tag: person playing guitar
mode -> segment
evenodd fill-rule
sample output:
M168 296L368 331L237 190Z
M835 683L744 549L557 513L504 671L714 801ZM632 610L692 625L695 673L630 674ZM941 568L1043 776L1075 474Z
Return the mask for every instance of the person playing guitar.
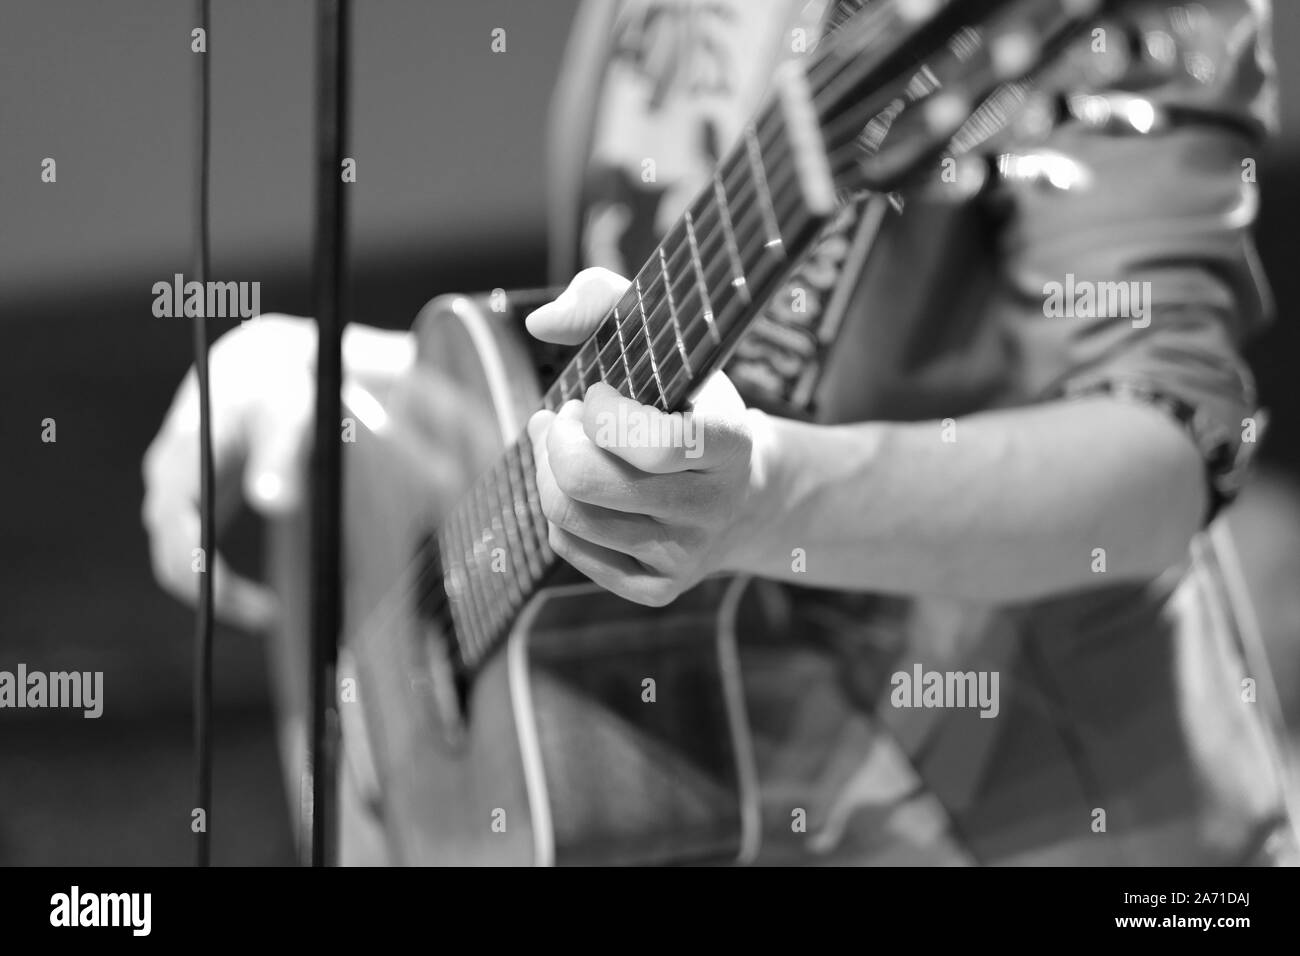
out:
M1133 0L1084 39L1107 86L1056 123L1021 122L999 148L994 181L966 192L957 180L847 203L766 305L755 330L692 400L693 443L623 442L603 432L610 422L640 422L650 435L671 427L667 413L602 383L526 421L550 549L587 579L626 601L662 608L718 573L756 576L765 613L795 638L786 652L741 640L740 665L764 820L763 862L1044 863L1274 863L1298 859L1279 748L1265 708L1242 690L1265 678L1247 656L1206 530L1235 495L1254 443L1255 392L1240 350L1270 308L1249 235L1259 200L1248 166L1274 123L1266 0L1206 0L1184 6ZM567 52L553 116L552 271L568 288L527 315L527 332L545 342L575 347L591 336L745 127L783 60L796 59L863 4L836 0L627 0L582 4ZM300 505L315 331L309 320L263 315L215 343L211 375L218 471L261 512L279 515ZM159 582L182 598L195 592L188 556L197 538L196 389L191 371L146 456L144 517ZM374 391L410 373L417 360L413 336L350 325L343 341L348 376ZM271 625L276 596L217 562L216 603L224 619L254 630ZM345 862L384 861L366 794L342 801Z

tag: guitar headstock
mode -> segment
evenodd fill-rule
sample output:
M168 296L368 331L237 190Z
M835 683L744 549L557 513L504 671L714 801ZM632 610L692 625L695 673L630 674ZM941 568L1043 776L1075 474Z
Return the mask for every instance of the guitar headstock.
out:
M1048 128L1068 114L1087 121L1131 122L1138 132L1161 119L1140 96L1099 98L1089 92L1113 85L1120 78L1140 86L1182 67L1177 25L1195 5L1171 5L1157 13L1171 28L1134 21L1117 12L1118 0L876 0L835 29L803 64L805 81L833 185L840 194L890 193L922 178L947 161L960 162L981 156L1014 125L1030 120ZM1098 49L1097 30L1109 35ZM1151 9L1137 14L1150 20Z

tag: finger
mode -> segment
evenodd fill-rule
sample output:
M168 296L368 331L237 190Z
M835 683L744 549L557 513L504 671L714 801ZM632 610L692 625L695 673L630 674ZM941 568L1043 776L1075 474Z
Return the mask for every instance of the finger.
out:
M645 569L628 556L585 541L569 532L551 524L548 543L556 554L595 583L618 596L643 605L664 606L672 597L663 578Z
M192 368L182 381L157 433L147 449L142 461L142 469L147 505L149 497L174 493L195 500L199 497L198 401L197 378ZM211 425L214 468L219 472L230 463L239 461L243 454L238 415L214 401Z
M638 514L660 519L684 519L693 515L694 488L682 479L695 476L670 476L648 474L599 447L588 436L575 408L555 417L546 432L544 457L539 457L539 479L543 462L562 492L574 500L628 514Z
M559 297L529 314L525 320L528 333L541 340L564 345L579 345L591 334L615 304L630 284L628 280L606 269L592 268L578 273Z
M540 409L531 416L526 427L527 435L534 449L534 457L545 454L545 447L546 437L550 427L556 417L555 413L545 409Z
M569 497L560 489L550 468L544 467L538 472L538 493L542 512L550 523L590 543L628 556L647 568L665 573L680 563L684 557L683 549L669 542L665 526L653 518L638 514L630 514L581 502Z
M588 390L583 403L583 427L586 434L595 444L641 471L652 474L668 474L686 471L704 471L729 462L749 449L748 431L741 417L702 403L689 412L667 414L652 406L644 405L626 397L604 383L596 383Z
M209 567L213 576L213 614L218 621L252 630L262 630L272 625L278 617L277 600L269 589L233 571L219 554L208 562L200 549L199 516L192 504L177 500L175 508L155 507L145 523L150 536L151 558L155 578L168 593L190 605L196 605L201 577Z

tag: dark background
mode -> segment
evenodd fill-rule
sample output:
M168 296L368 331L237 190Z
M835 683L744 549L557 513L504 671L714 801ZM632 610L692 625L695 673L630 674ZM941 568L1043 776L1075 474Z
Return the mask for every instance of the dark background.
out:
M0 581L0 669L105 671L105 716L85 721L78 712L0 712L0 864L185 863L191 858L190 670L192 615L153 586L140 522L140 459L190 359L189 322L153 317L151 285L189 268L192 198L193 5L167 0L4 0L0 5L0 410ZM404 328L425 301L442 292L542 284L545 278L543 137L547 107L574 5L570 0L539 2L378 0L356 4L352 149L359 178L352 186L352 319ZM209 47L213 74L213 271L216 278L258 278L263 312L309 313L313 13L307 0L215 0ZM1278 2L1276 41L1283 81L1284 136L1260 162L1265 204L1258 237L1278 301L1278 322L1250 353L1273 418L1259 477L1233 517L1284 689L1300 683L1300 388L1292 371L1300 346L1294 314L1300 300L1297 242L1300 71L1291 52L1300 41L1300 4ZM295 857L270 716L264 647L254 636L220 629L216 657L216 787L212 820L215 863L290 863ZM259 550L245 527L233 555L255 571ZM507 30L507 52L492 54L489 35L496 26ZM58 183L40 182L41 159L57 159ZM57 420L58 442L41 443L41 420Z

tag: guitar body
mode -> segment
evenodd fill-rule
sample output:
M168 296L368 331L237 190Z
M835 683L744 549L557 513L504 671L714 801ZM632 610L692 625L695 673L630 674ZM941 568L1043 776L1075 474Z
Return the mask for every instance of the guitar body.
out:
M445 297L432 301L417 319L418 359L409 376L385 396L345 394L356 440L345 443L345 636L340 678L355 677L356 699L340 701L346 748L357 748L354 731L364 733L391 861L406 864L560 864L730 861L750 856L757 841L758 805L736 656L734 621L746 584L738 578L709 580L666 608L652 609L623 601L576 575L541 590L519 616L504 648L477 674L457 708L438 657L441 638L419 612L420 543L446 509L521 430L540 396L535 363L522 339L522 310L513 303L495 312L485 298ZM307 657L304 542L301 523L283 527L275 548L277 585L289 608L284 645L299 650L276 661L282 697L306 704L305 692L288 688Z

